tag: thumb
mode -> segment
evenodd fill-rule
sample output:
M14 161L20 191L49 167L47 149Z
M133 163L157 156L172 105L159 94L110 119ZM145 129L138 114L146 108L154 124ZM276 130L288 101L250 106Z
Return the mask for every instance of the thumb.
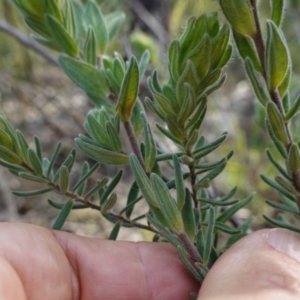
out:
M224 299L237 300L270 299L274 300L278 299L300 299L300 237L291 232L281 229L271 229L258 231L242 239L234 245L220 257L206 277L200 290L198 300L220 300Z

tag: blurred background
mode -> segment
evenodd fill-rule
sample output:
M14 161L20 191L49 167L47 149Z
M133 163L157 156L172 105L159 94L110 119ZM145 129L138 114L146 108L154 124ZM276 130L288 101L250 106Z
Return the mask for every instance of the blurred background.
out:
M84 92L74 85L55 63L56 53L45 48L43 56L25 45L30 33L22 19L21 15L9 0L0 0L0 86L1 98L0 109L8 118L14 127L20 129L31 144L35 135L40 138L45 156L50 157L57 142L62 141L63 147L59 159L63 160L74 146L74 138L80 133L85 133L83 126L85 115L93 107ZM210 97L206 119L202 129L209 142L225 131L229 131L229 137L211 158L224 156L231 150L236 151L225 170L214 183L214 192L220 196L236 186L240 187L236 196L241 199L253 191L257 193L255 198L249 206L238 213L243 220L255 215L255 229L269 226L262 217L262 213L274 216L278 213L265 204L266 199L279 200L277 195L258 177L262 173L271 177L277 174L265 154L266 147L274 148L264 130L264 116L254 96L237 53L235 53L226 69L228 77L224 86ZM125 58L133 54L139 57L145 49L149 49L151 56L151 63L148 69L148 75L156 67L161 77L166 79L167 61L166 54L168 43L179 35L187 18L214 11L220 11L217 0L103 0L98 2L104 14L117 10L125 11L127 17L118 36L108 50L109 55L118 50ZM10 190L27 190L39 188L32 183L13 176L0 166L0 221L27 222L50 228L57 215L58 211L48 205L47 199L65 201L55 194L23 199L12 195ZM290 92L293 101L300 92L300 0L288 0L283 30L290 48L293 64L293 77ZM99 212L87 209L71 213L64 227L67 231L89 236L106 237L113 227L100 216ZM128 191L132 180L130 172L126 168L122 183L117 190L121 206L127 198L124 191ZM138 240L151 238L145 232L122 229L120 239ZM91 180L116 174L118 168L102 166L99 171ZM269 17L269 1L261 1L261 16L264 20ZM86 158L78 151L77 164L74 168L78 173L83 162ZM293 126L294 133L299 135L300 123L298 119ZM142 96L149 95L145 80L141 89ZM166 148L174 149L173 145L166 140L159 140ZM148 117L155 122L154 116ZM13 36L19 34L18 39Z

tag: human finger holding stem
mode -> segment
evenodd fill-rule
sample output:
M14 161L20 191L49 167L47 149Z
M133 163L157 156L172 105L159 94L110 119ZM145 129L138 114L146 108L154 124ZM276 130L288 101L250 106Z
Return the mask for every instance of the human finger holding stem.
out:
M198 292L199 286L188 273L177 257L176 251L169 245L165 244L141 242L137 243L129 242L114 242L77 236L69 233L52 231L36 226L24 224L1 223L0 228L0 300L35 300L39 299L80 300L97 300L101 299L110 300L145 300L149 299L162 300L179 300L188 299L189 292ZM198 300L219 299L245 300L256 299L299 299L300 293L300 238L292 233L281 229L258 231L241 240L224 253L209 272L200 289Z

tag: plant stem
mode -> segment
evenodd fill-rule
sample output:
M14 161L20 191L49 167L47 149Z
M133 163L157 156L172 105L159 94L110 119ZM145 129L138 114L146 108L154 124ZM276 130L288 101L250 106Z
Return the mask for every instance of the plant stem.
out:
M253 38L260 60L263 70L263 76L266 83L267 83L267 75L265 61L265 46L259 21L257 6L257 0L251 0L251 3L253 10L257 32ZM269 93L271 98L273 102L277 107L284 121L285 113L282 104L282 99L281 99L277 90L270 90L269 88ZM285 123L285 127L289 143L285 146L287 153L289 153L290 148L293 143L293 140L290 128L288 123ZM295 171L292 175L293 180L292 181L294 186L296 190L300 193L300 173ZM297 196L297 205L300 212L300 196Z
M123 123L128 137L133 151L139 161L139 162L145 171L145 165L144 160L142 156L138 142L135 135L133 127L130 121L126 121Z
M194 162L194 161L188 165L190 172L190 180L192 192L192 197L194 204L195 208L197 208L199 204L197 197L197 189L195 188L196 180L197 177L195 173ZM191 157L192 157L192 154L190 150L188 150L187 153L188 156Z
M28 38L15 28L6 22L2 20L0 20L0 30L8 34L20 43L36 52L50 62L51 64L58 65L57 59L41 46L39 44Z
M251 0L251 3L253 11L255 23L257 31L254 37L253 38L259 57L262 66L263 74L263 75L266 80L267 76L266 78L265 58L265 49L264 42L262 34L261 27L259 22L259 18L257 8L257 1L255 0Z
M185 232L183 232L177 236L179 237L179 238L190 255L190 256L194 263L199 262L197 263L202 263L202 259L200 255L192 241L189 238Z
M106 215L113 218L117 219L123 223L124 224L132 225L130 226L150 231L154 233L159 233L155 228L150 225L145 225L138 222L133 221L119 214L115 213L111 211L109 211L104 214ZM75 193L70 191L67 191L64 195L75 200L77 202L82 203L93 209L97 210L101 212L101 206L97 205L90 201L86 200L82 197ZM58 184L54 182L50 179L45 176L41 177L48 180L48 185L54 187L57 193L60 193L60 188ZM22 164L23 168L24 167L33 174L33 175L38 176L35 172L29 165L24 162Z

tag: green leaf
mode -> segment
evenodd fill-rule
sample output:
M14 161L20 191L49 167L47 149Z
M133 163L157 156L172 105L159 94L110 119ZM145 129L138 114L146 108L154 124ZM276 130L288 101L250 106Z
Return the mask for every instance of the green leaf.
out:
M197 300L198 298L198 294L191 292L190 295L190 300Z
M260 61L253 40L248 36L244 35L240 33L235 30L233 30L233 36L240 55L245 61L248 56L248 58L251 62L252 63L255 70L261 73L262 73L262 69Z
M281 32L271 20L267 20L267 32L266 51L265 55L268 84L270 90L274 92L281 83L285 77L289 67L289 52L285 41Z
M185 251L184 251L182 247L178 246L177 249L178 255L181 261L194 278L200 283L203 281L204 277L201 276L201 275L195 268L188 257L188 256Z
M288 229L293 231L297 233L300 233L300 229L299 228L292 225L286 222L274 219L274 218L269 217L265 215L262 216L266 219L266 220L272 224L273 224L278 227Z
M292 194L298 196L300 196L299 192L296 189L292 184L290 180L287 180L280 176L276 176L275 179L276 182L286 190Z
M177 144L181 145L181 141L172 134L171 132L160 125L159 124L155 124L156 126L159 130L160 131L167 137Z
M134 130L135 135L138 139L142 133L144 128L143 126L143 122L142 117L141 115L145 113L143 105L141 102L139 98L137 98L137 100L133 108L132 114L130 122L131 122Z
M136 181L134 181L132 185L128 194L127 199L126 206L120 213L121 215L124 211L125 213L127 218L130 218L134 208L134 206L137 202L141 200L142 197L138 197L139 191L139 187Z
M211 152L215 149L219 147L223 141L227 138L228 133L226 132L224 132L221 136L212 142L204 145L200 147L196 147L196 148L193 152L193 156L198 159L206 155Z
M209 263L210 254L212 249L213 243L214 232L215 222L215 212L213 208L214 207L210 207L207 215L208 219L207 220L208 228L207 226L205 241L204 245L203 258L203 264L206 265Z
M135 104L137 97L139 86L139 69L138 64L135 58L131 56L131 59L124 78L122 83L117 105L116 108L119 114L121 122L129 121L131 116L132 110Z
M300 106L300 96L299 94L292 106L289 110L285 116L285 121L287 121L291 120L293 116L294 116L299 112Z
M111 151L101 148L89 143L85 142L81 139L80 138L76 138L75 140L76 144L80 150L84 153L97 161L107 164L116 165L123 165L128 164L129 160L129 159L128 155Z
M285 1L283 0L271 0L272 14L272 20L278 27L281 25L283 17L284 11L284 5Z
M110 140L110 144L113 151L117 152L121 152L122 148L122 145L121 140L117 131L114 126L111 122L107 122L106 126L106 130Z
M177 207L179 211L181 211L185 202L185 197L186 197L185 193L186 193L184 184L183 175L181 169L180 163L178 157L175 155L172 156L174 168L175 176L175 182L177 198Z
M37 136L34 136L35 147L36 149L36 154L38 158L41 162L43 161L42 152L41 144L40 141Z
M48 203L53 207L60 210L64 207L65 203L61 203L52 201L53 200L48 199ZM80 203L74 203L72 209L82 209L89 208L86 204Z
M202 203L211 204L209 205L216 206L225 206L232 205L238 202L238 200L234 200L224 201L212 199L201 198L197 199Z
M46 173L46 177L49 177L51 173L52 169L58 155L61 148L61 142L59 142L56 146L55 150L54 151L50 160L50 162Z
M102 195L101 194L100 201L101 206L106 200L111 193L116 187L122 178L123 174L124 173L122 169L114 176L114 177L109 184Z
M116 240L120 230L121 226L121 222L117 222L114 226L108 238L108 240L112 240L114 241Z
M68 192L69 182L69 173L68 168L64 165L60 168L59 177L59 183L60 191L62 194L66 194L67 190Z
M236 234L240 234L242 231L240 229L234 228L223 223L217 222L215 224L215 228L223 232L231 235Z
M295 207L288 206L288 205L272 201L268 200L266 200L266 203L271 206L277 209L288 212L295 214L299 214L299 211L297 206L295 204Z
M108 181L108 178L104 178L100 181L98 180L95 186L88 191L84 196L85 201L86 200L89 200L91 197L97 193L98 193L98 191L104 187Z
M82 173L78 181L75 185L72 190L72 192L77 191L75 190L80 188L80 187L86 180L87 179L99 168L100 164L98 163L96 163L90 170L85 173L86 172L82 172Z
M197 74L201 80L202 79L205 78L208 73L211 66L211 57L210 57L213 52L211 49L211 42L209 37L206 33L202 39L201 44L191 53L189 58L193 63L195 66L197 70Z
M54 190L56 188L52 187L48 187L48 188L36 190L28 191L24 192L26 191L13 191L12 194L19 197L27 197L39 195L47 193Z
M93 27L89 27L86 39L84 46L84 60L88 63L93 66L95 66L97 62L96 44L96 40L94 32L95 31L91 28Z
M90 65L80 61L67 56L62 55L57 59L60 65L65 72L75 83L89 94L99 96L105 98L109 94L109 90L106 83L104 76L93 67Z
M177 208L176 203L170 194L168 188L164 182L159 176L155 174L151 174L151 183L160 209L167 221L169 225L171 230L177 234L179 234L183 232L184 228L182 220L179 212Z
M195 239L196 229L196 223L193 208L193 204L192 200L191 195L188 189L186 189L185 192L185 199L183 204L184 204L181 210L182 219L184 224L184 229L189 238L193 241Z
M57 218L52 227L53 230L61 230L68 216L72 209L74 202L73 198L72 200L71 198L64 206L60 212Z
M251 83L254 90L255 94L257 98L263 106L266 106L270 98L268 93L264 87L262 85L258 77L258 75L254 68L254 66L251 60L247 57L245 60L245 67L246 71Z
M134 154L130 154L130 165L132 170L135 177L135 179L142 193L146 200L150 205L154 207L158 207L158 204L156 199L155 194L148 178L145 172L141 166L137 158Z
M180 143L181 145L185 138L184 128L177 122L175 118L168 116L167 115L165 119L168 126L168 128L171 133L176 139L180 140Z
M66 30L70 35L72 38L76 40L77 33L76 30L76 23L74 10L73 6L73 2L70 0L65 0L64 3L63 12L64 10L64 25Z
M79 50L75 40L74 40L66 30L61 23L57 22L59 21L50 15L46 15L45 19L47 24L47 26L52 36L61 49L67 54L73 57L78 57L79 53Z
M291 145L288 156L288 167L291 173L294 173L299 171L300 167L300 155L298 146L295 143Z
M4 148L1 144L0 146L0 158L7 162L12 164L21 165L23 162L21 158L17 155L11 151L6 148Z
M101 54L105 53L106 48L108 43L108 34L104 18L98 6L93 0L89 0L86 6L85 15L85 20L88 25L91 25L95 33L96 38L97 42L97 47Z
M112 13L105 16L105 21L108 34L109 40L110 41L116 36L120 28L126 17L126 16L123 12L119 11L116 11Z
M61 10L61 5L59 5L58 1L42 1L43 5L43 10L42 8L43 13L54 17L59 23L62 23L63 21L63 16Z
M236 228L237 230L241 230L242 231L241 233L232 235L228 240L226 244L226 248L228 248L238 241L240 239L246 235L246 234L251 232L251 230L250 229L255 219L253 218L255 217L252 217L246 221L241 225Z
M48 183L50 182L46 179L42 177L38 177L38 176L23 172L20 172L19 175L20 177L25 179L31 181L42 183Z
M268 157L272 163L276 168L283 176L289 180L291 180L291 177L283 167L278 163L276 159L271 153L269 149L266 149L266 153Z
M281 156L285 159L287 159L287 152L285 146L279 141L275 135L268 119L266 119L265 122L265 124L267 131L271 138L273 142Z
M168 50L168 54L169 62L168 60L169 66L169 70L170 74L174 81L176 81L179 79L180 75L179 66L180 48L180 43L176 40L175 40L171 42L171 43Z
M139 66L139 81L141 81L143 77L149 62L150 58L150 53L148 49L147 50L146 49L140 59L138 66Z
M112 193L103 203L101 206L101 211L104 215L106 213L114 207L117 201L117 195L116 193Z
M13 145L12 140L9 135L10 134L8 134L4 131L0 129L0 145L9 150L13 150Z
M285 145L289 145L289 140L285 127L284 121L282 116L276 105L272 102L269 101L266 106L268 119L273 132L276 137L279 141Z
M247 197L236 204L232 206L226 210L218 217L217 216L216 222L224 223L229 220L231 216L232 216L241 208L248 204L253 198L255 194L254 192Z
M239 32L245 35L254 36L257 31L254 18L252 5L249 0L238 1L236 0L220 0L220 4L224 14L226 18L234 29Z
M152 216L149 214L147 214L146 217L150 224L157 228L160 233L161 234L173 245L176 247L181 246L182 246L182 244L178 237L169 231L156 217Z
M39 159L37 155L33 150L29 148L28 151L28 157L36 175L40 177L43 176L42 162Z
M281 193L289 199L295 202L296 200L294 195L289 192L284 188L280 185L271 179L264 175L260 175L260 176L265 183L272 187L276 190Z
M143 124L144 124L145 144L145 159L144 157L145 163L145 171L148 173L150 173L156 161L156 157L157 153L156 145L153 137L151 129L144 114L142 114Z
M278 87L278 91L280 98L285 98L283 97L288 96L288 93L291 79L292 71L292 66L290 63L289 66L285 76L281 83Z

